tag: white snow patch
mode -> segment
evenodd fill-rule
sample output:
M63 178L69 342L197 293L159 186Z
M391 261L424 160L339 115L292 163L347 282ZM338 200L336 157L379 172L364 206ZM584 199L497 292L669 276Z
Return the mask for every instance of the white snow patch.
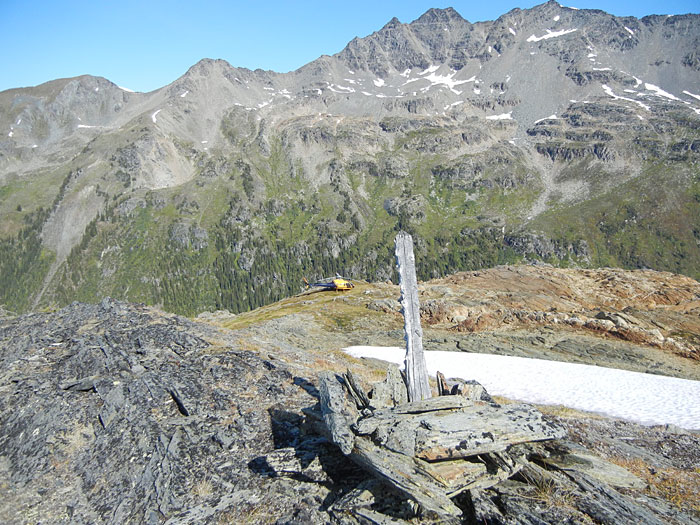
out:
M348 73L352 75L356 74L355 73L354 71L350 71L349 69Z
M567 9L575 10L579 10L579 8L567 6L560 6Z
M538 404L560 405L638 422L645 425L670 424L693 430L700 429L700 381L677 378L588 365L509 356L441 351L426 351L425 355L428 372L433 375L440 370L449 377L460 377L466 380L475 380L482 384L491 394ZM402 365L405 357L405 349L397 347L367 347L357 346L344 349L353 357L366 357L379 359Z
M187 90L181 94L180 97L182 98L186 97L189 92L189 90Z
M635 34L633 30L625 26L624 25L624 29L629 33L631 34L629 35L633 35Z
M135 93L135 91L125 87L121 86L116 86L120 89L126 92L133 93Z
M480 89L475 87L473 90L474 93L478 95L481 94L481 90Z
M505 80L507 84L511 79L511 76L509 75L507 75Z
M160 109L156 111L151 115L151 118L153 122L153 123L157 123L157 116L161 109Z
M553 21L557 22L558 21L560 20L560 15L555 15L557 16L553 17Z
M624 89L624 92L629 93L633 93L631 94L638 93L634 90L630 89Z
M492 51L492 47L490 46L488 46L488 53L491 53Z
M322 95L322 91L321 89L317 89L317 93L318 95Z
M257 103L257 108L260 109L261 109L272 103L273 99L269 99L268 101L264 101L258 104Z
M95 87L94 91L97 92L99 91L99 87Z
M592 58L597 57L597 54L595 53L590 53L586 56L589 58Z
M652 84L645 83L645 88L650 91L654 92L658 96L660 96L672 100L676 101L680 101L680 99L673 95Z
M700 100L700 95L697 95L685 90L684 89L683 93L692 97L698 100Z
M366 96L373 96L373 94L371 93L365 92L367 91L362 91L361 93Z
M643 121L644 119L645 121L644 117L640 116L642 115L637 115L638 118Z
M410 73L410 69L406 69L399 75L405 78L409 78L408 77Z
M381 87L385 85L385 83L384 79L374 79L373 82L376 87Z
M611 68L606 67L602 68L597 68L593 67L592 70L595 71L611 71Z
M11 131L8 133L8 137L13 137L13 131Z
M21 124L22 120L21 118L17 118L19 119L17 120L15 125L17 125L17 126Z
M642 83L642 81L638 78L633 76L634 80L635 78L636 83L634 87L636 88L640 86Z
M509 31L512 35L516 35L516 31L511 27L509 27Z
M336 93L341 93L345 94L349 93L353 93L356 91L354 88L338 85L332 84L328 86L328 89Z
M491 120L512 120L512 111L507 113L496 115L487 116L486 119Z
M439 66L432 66L423 72L421 73L423 79L428 80L432 86L438 86L443 85L449 88L455 94L460 95L462 92L455 89L456 86L475 81L475 76L467 80L454 80L454 76L458 73L453 70L451 74L447 75L440 75L435 73ZM424 92L428 90L430 86L427 88L420 89ZM404 85L408 84L413 79L409 79Z
M650 107L640 101L625 97L615 95L611 88L604 84L601 86L604 92L615 99L625 100L637 104L641 107L650 112Z
M76 126L78 127L76 128L96 128L99 126L90 125L86 125L80 124Z
M32 147L32 149L39 147L38 146L37 144L33 144Z
M553 32L548 29L546 34L540 37L535 36L534 34L527 38L527 42L536 42L562 36L568 34L573 33L579 29L575 28L571 29Z
M547 120L555 120L559 118L555 115L557 114L553 114L549 116L544 118L539 119L534 122L534 124Z
M263 87L264 90L273 91L274 91L274 88L270 87Z

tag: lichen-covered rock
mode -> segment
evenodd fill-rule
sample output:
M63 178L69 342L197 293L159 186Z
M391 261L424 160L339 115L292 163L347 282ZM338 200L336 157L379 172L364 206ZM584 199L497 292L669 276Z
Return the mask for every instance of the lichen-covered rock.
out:
M258 514L258 521L269 522L285 515L305 511L316 523L325 521L315 509L330 492L319 483L304 485L310 501L297 500L297 492L273 484L251 462L266 451L298 444L302 437L300 408L315 402L287 371L252 353L228 345L213 347L210 339L221 340L209 326L144 308L106 299L99 305L74 304L54 314L31 314L0 324L0 470L2 474L0 520L5 523L128 523L192 523L229 516L233 522ZM338 453L325 451L321 453L324 464L335 461L347 463ZM314 459L325 446L316 440L309 453Z

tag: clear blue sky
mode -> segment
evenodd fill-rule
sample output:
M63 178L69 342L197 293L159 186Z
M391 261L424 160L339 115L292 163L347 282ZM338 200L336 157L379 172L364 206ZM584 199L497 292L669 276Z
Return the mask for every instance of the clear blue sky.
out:
M217 0L182 1L176 0L0 0L0 34L3 38L3 49L0 55L0 90L35 85L58 78L88 74L105 77L118 85L138 91L151 91L172 82L202 58L221 58L238 67L269 69L280 72L293 70L325 54L336 54L355 36L363 37L379 29L394 16L403 22L411 22L431 7L453 7L470 22L492 20L516 7L527 8L542 2L523 0L457 0L445 2L434 0L259 1ZM648 14L681 14L700 11L700 0L597 0L562 0L562 4L574 7L601 9L616 15L642 17Z

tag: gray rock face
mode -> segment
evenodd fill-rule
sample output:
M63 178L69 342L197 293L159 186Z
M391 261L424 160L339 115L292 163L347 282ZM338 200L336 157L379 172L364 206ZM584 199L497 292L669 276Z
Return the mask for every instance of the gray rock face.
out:
M651 99L682 100L691 105L698 101L688 94L698 83L698 15L634 18L619 18L600 11L568 9L552 1L527 10L515 9L494 21L471 24L452 9L432 9L408 25L393 19L373 35L352 40L338 55L322 57L293 72L286 74L232 67L224 61L204 59L170 85L149 94L127 92L104 79L86 76L51 82L35 88L5 91L0 98L0 126L13 132L0 143L2 168L23 169L10 159L31 149L34 158L62 149L81 147L98 134L113 131L130 122L165 128L201 151L224 138L211 130L228 118L242 121L221 131L236 140L248 134L248 114L257 114L275 122L320 110L330 113L380 118L387 114L441 115L446 111L478 116L512 112L515 120L526 126L551 114L562 114L574 99L581 100L606 96L600 84L609 85L617 95L646 103ZM305 133L304 142L320 139L318 127L312 135ZM204 176L220 168L211 164L201 171ZM635 92L631 98L623 93L624 88ZM152 151L141 162L154 160Z
M263 477L249 468L248 463L277 444L295 444L300 430L293 423L301 418L288 412L298 394L287 398L288 406L278 405L290 389L304 395L289 373L251 353L232 349L209 353L211 332L189 321L107 299L96 307L77 303L51 315L28 315L3 324L0 328L2 375L0 391L0 467L4 481L1 491L0 518L5 524L39 520L49 523L81 522L104 523L193 523L210 516L227 516L235 522L267 497ZM292 499L270 511L281 517L295 505Z

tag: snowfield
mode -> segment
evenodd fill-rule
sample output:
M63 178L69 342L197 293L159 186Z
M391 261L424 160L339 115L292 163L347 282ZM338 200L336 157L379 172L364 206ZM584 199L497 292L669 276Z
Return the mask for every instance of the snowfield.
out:
M560 405L633 421L646 425L671 424L694 430L700 429L700 381L696 381L581 364L526 358L485 354L439 351L425 351L428 372L433 376L439 370L448 378L453 377L479 381L490 394L537 404ZM403 367L405 348L390 347L352 346L344 350L354 357L374 358L398 364Z

